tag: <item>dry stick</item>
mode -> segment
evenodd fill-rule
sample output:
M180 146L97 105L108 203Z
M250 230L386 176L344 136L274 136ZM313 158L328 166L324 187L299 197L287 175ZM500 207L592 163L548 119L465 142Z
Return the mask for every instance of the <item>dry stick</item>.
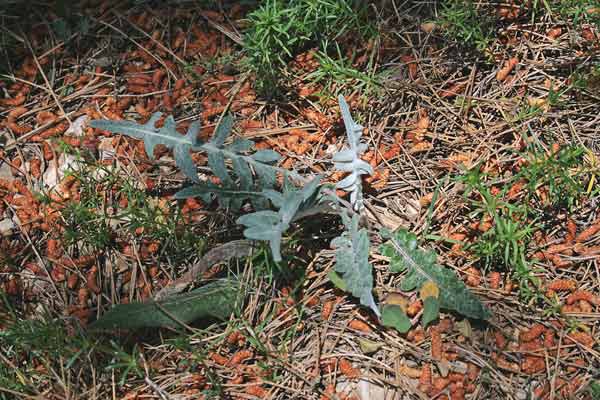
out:
M44 398L40 396L42 395L32 396L34 395L29 395L19 392L0 386L0 392L3 392L11 394L17 397L14 398L20 398L37 400L41 400Z
M0 77L6 78L14 81L23 83L36 88L44 91L48 93L50 93L51 92L47 89L48 88L43 86L27 80L17 77L13 75L4 74L0 74ZM23 114L21 115L25 115L27 114Z
M35 135L39 132L44 130L49 127L54 125L64 119L68 119L68 117L78 112L79 111L72 111L59 117L55 120L49 123L47 123L27 133L16 138L10 142L8 142L4 148L6 150L10 150L15 147L21 142Z
M187 64L184 60L179 57L172 51L157 40L155 39L149 34L129 20L116 11L112 10L112 11L119 19L127 21L133 28L147 37L159 47L163 50L169 54L176 60L183 65Z
M16 144L29 138L62 120L78 112L76 111L72 111L60 117L53 121L45 124L12 140L5 145L4 150L10 150L17 145ZM64 102L68 102L82 94L82 93L94 91L107 83L106 81L94 86L89 86L96 80L93 80L83 88L61 99ZM35 83L18 78L5 75L2 76L8 77L35 87L40 89L48 93L52 93L47 88L36 84ZM41 106L31 110L22 115L22 117L37 113L37 112L51 108L50 106Z
M228 102L221 114L217 122L216 126L219 126L225 116L230 110L233 102L238 93L240 92L243 85L250 75L247 72L239 81L235 88L234 87L232 91Z
M16 148L19 158L21 162L21 166L23 169L22 171L21 168L16 168L20 173L24 175L27 182L27 186L30 188L33 188L33 184L31 180L30 175L25 169L26 165L26 162L23 154L21 149L18 145ZM6 130L10 135L12 139L12 142L16 142L16 139L14 135L10 129ZM9 164L12 168L12 163L6 163ZM4 157L1 158L4 159Z
M243 46L243 39L238 35L226 29L221 25L213 21L208 17L204 15L201 14L201 17L207 21L209 25L210 25L222 33L236 43L241 46Z
M155 300L164 299L169 296L182 291L190 284L194 282L199 276L208 270L211 266L228 260L232 258L246 256L250 255L252 251L256 247L254 243L248 240L236 240L210 250L197 262L191 265L188 271L180 277L163 288L153 296Z
M65 119L66 118L71 126L72 122L67 114L64 110L61 103L47 78L45 73L39 62L39 61L28 39L26 39L25 42L29 50L40 73L41 74L48 89L48 91L51 95L55 103L61 112Z
M161 58L155 55L135 40L118 28L111 24L103 21L98 20L92 17L95 21L100 23L115 31L123 36L129 40L153 58L165 68L172 76L176 80L178 79L176 74L167 66Z
M150 285L142 262L138 251L136 247L133 248L133 249L136 259L138 268L140 269L141 275L146 285ZM135 284L136 288L137 286L137 281Z
M25 230L21 229L22 234L24 235L28 242L29 246L35 254L39 262L47 276L53 288L56 293L58 299L59 299L63 302L63 306L67 304L66 300L61 296L61 294L44 261L37 249L34 245L29 235ZM12 214L16 214L16 212L10 203L6 203L11 210Z
M169 400L173 398L161 388L154 382L152 381L148 375L146 375L144 379L145 383L162 399L160 400Z

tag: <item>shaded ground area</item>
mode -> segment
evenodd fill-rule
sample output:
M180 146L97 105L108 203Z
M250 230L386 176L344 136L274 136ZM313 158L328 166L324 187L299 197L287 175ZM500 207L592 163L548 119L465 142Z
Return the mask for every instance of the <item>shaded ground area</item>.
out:
M361 4L348 1L228 2L121 2L89 0L76 5L10 2L0 6L2 64L0 74L0 398L89 399L497 399L600 399L600 241L599 188L600 124L599 3L590 1L484 3L384 1ZM345 175L333 170L331 158L346 142L336 96L344 95L369 147L363 157L375 171L364 179L365 213L372 226L408 229L417 235L420 246L435 251L440 264L456 273L493 314L489 321L476 321L445 312L429 326L422 326L423 302L418 294L399 293L403 274L393 273L379 247L383 239L370 229L375 298L402 306L413 325L406 335L381 325L376 316L327 278L335 263L330 243L344 228L337 216L308 217L295 225L284 240L282 263L274 263L268 246L258 245L249 256L221 262L224 257L209 251L244 237L236 218L253 208L246 202L239 212L199 198L175 199L173 194L189 184L167 147L158 146L149 158L142 141L89 126L91 120L130 120L145 124L156 111L173 116L181 134L197 121L201 139L209 140L226 114L234 115L233 137L253 140L257 149L271 149L282 154L277 166L309 176L323 174L325 182L338 183ZM146 301L181 281L186 289L225 275L239 277L245 293L243 304L223 322L211 320L150 329L90 332L87 327L115 305ZM202 181L221 184L202 153L191 155ZM209 310L225 307L216 295L207 300ZM223 250L243 254L250 250L242 246Z

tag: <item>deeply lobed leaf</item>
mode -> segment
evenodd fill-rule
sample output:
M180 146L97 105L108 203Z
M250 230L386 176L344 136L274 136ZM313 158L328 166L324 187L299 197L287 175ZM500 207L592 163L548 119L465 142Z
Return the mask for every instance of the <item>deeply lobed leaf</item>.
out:
M369 262L369 256L370 244L367 231L365 228L358 229L358 216L355 214L351 219L342 214L347 230L340 236L332 240L331 244L335 249L336 261L335 268L335 272L341 276L347 291L359 299L362 304L372 309L376 315L380 315L379 309L375 302L372 294L373 286L372 268Z
M274 206L278 208L277 212L268 210L260 211L244 215L238 218L237 223L247 226L244 232L245 237L257 240L264 240L269 242L273 257L276 262L281 261L281 243L283 235L293 221L300 215L304 215L312 208L317 206L320 177L316 177L302 188L298 190L289 185L284 185L284 191L280 193L273 190L265 190L264 195L273 201Z
M156 111L151 117L147 123L141 124L131 121L94 120L90 122L90 126L96 128L109 131L115 133L121 133L139 139L143 139L146 152L149 158L153 158L154 150L157 144L162 144L173 151L174 157L177 165L184 173L187 177L196 182L199 181L197 174L196 169L190 154L190 150L199 144L197 138L200 126L197 122L190 124L186 135L182 136L176 129L175 121L172 116L167 117L164 124L161 128L156 128L156 122L161 118L162 113Z
M395 272L407 272L400 286L402 291L410 291L421 288L429 280L439 287L439 307L456 312L468 317L478 319L486 319L490 317L490 313L483 305L478 298L473 295L453 271L437 264L435 253L419 249L416 235L405 230L401 229L392 234L387 234L390 240L381 246L381 254L390 258L390 269ZM432 305L432 311L436 308Z
M356 212L362 210L362 175L372 175L374 171L371 165L359 158L368 146L360 143L363 127L353 120L344 97L340 95L338 99L343 120L345 125L349 148L342 150L333 156L334 165L338 170L350 173L343 179L337 183L336 188L350 192L350 202Z
M203 143L197 140L199 124L195 122L190 125L187 134L183 136L177 132L175 122L172 116L167 117L161 129L154 126L163 114L156 112L147 123L141 124L131 121L119 121L97 120L91 122L91 126L116 133L121 133L143 140L148 157L152 157L156 145L161 144L172 150L177 165L187 177L194 181L195 185L184 189L176 194L176 198L200 197L207 203L216 198L222 207L238 210L245 200L250 200L256 209L269 208L263 190L275 188L277 168L272 165L280 159L280 155L272 150L261 150L249 155L244 154L252 149L254 143L246 139L236 139L230 144L225 144L233 125L233 118L229 115L223 118L210 141ZM220 182L219 186L208 182L200 182L189 151L205 151L208 155L208 165ZM228 169L226 159L231 160L233 176Z

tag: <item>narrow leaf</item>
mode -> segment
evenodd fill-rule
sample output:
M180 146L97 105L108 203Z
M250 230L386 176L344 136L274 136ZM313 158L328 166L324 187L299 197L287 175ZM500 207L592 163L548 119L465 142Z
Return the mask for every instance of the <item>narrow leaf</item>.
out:
M164 300L139 303L119 304L107 312L99 319L90 325L90 329L135 329L147 327L176 327L183 323L188 323L200 319L211 319L226 320L233 311L240 291L239 284L231 280L220 280L208 284L188 293L175 295Z
M252 158L257 161L265 163L272 163L277 161L281 159L281 155L275 151L271 150L260 150L252 155Z
M344 149L333 156L334 165L336 169L345 172L349 172L349 175L340 181L335 187L350 192L350 201L355 211L359 211L363 208L362 191L362 184L361 175L373 175L373 167L361 159L361 155L366 149L366 145L360 143L363 127L355 122L352 118L347 104L342 95L338 97L341 112L345 125L349 148Z
M174 156L176 163L185 175L190 179L195 182L199 182L198 176L197 172L196 167L191 157L190 152L190 146L176 146L174 149Z
M220 123L215 130L214 134L210 141L213 144L217 147L222 147L227 137L230 133L233 126L233 120L232 116L228 114L222 119Z

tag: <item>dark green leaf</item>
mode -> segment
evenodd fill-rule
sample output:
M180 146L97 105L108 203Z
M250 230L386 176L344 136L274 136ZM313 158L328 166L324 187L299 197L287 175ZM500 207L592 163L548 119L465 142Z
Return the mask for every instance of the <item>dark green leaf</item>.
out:
M395 272L401 272L408 271L399 288L405 291L409 291L420 288L425 282L430 281L434 282L440 290L439 301L441 308L457 312L470 318L481 319L486 319L490 317L490 313L476 296L471 293L465 285L452 270L443 267L437 264L435 253L419 249L416 236L408 231L402 229L395 232L389 241L381 246L381 253L390 257L390 269Z
M600 381L593 381L595 382L591 382L589 387L589 391L592 397L592 400L600 400Z
M423 306L422 324L425 329L430 323L434 321L439 317L439 313L440 305L438 300L434 297L431 296L424 299Z
M400 306L394 305L385 305L382 310L382 322L384 326L391 327L395 328L399 333L405 333L409 331L412 326L411 321L405 313Z
M90 329L113 329L117 328L128 329L135 329L147 327L177 327L182 323L186 323L201 319L213 319L226 320L234 310L240 291L239 283L231 280L219 280L187 293L174 295L161 301L153 301L142 303L119 304L107 312L99 319L90 325Z

